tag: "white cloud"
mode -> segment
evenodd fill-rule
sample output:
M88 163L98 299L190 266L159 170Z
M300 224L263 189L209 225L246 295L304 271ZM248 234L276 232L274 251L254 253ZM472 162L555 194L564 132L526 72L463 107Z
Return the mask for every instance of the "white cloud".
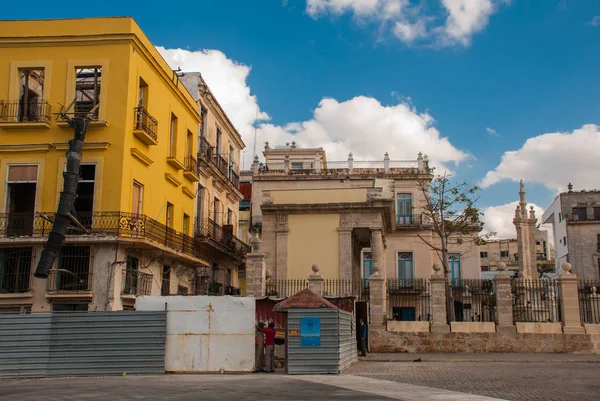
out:
M480 185L485 188L505 179L516 181L522 179L528 182L537 182L552 190L565 191L569 182L573 183L576 189L595 189L600 187L597 172L598 160L600 160L600 126L589 124L571 132L561 133L548 133L528 139L519 150L505 152L500 163L494 170L487 172Z
M517 201L506 204L488 207L483 209L484 233L496 232L495 237L504 239L509 238L516 238L516 230L513 224L516 206L520 203ZM544 211L544 209L535 204L529 203L527 207L533 206L539 224L541 221L541 217Z
M587 25L595 26L599 26L600 24L600 15L596 16L594 16L591 21L587 22Z
M469 45L472 36L485 28L489 21L490 16L496 12L501 4L508 4L511 0L439 0L439 7L424 7L413 3L409 0L307 0L306 12L314 19L328 15L338 16L349 13L359 22L376 22L385 32L387 27L389 32L405 43L410 44L419 40L430 40L435 46ZM437 10L437 12L427 13L431 10Z
M499 136L499 135L496 130L493 129L489 127L486 127L486 131L489 132L487 133L493 136Z
M181 67L182 71L193 72L200 72L218 101L242 136L247 145L253 142L248 142L254 131L253 125L256 120L258 109L258 120L268 120L269 116L258 108L257 97L251 94L251 90L247 83L247 79L251 70L249 66L231 60L223 52L216 50L206 50L190 51L182 49L166 49L162 47L156 47L170 66L175 69Z
M301 147L322 147L326 150L328 160L346 160L349 152L353 153L355 160L383 160L384 153L389 152L391 160L415 160L419 151L428 154L433 165L447 168L449 163L457 163L468 158L466 153L454 147L446 137L442 137L440 133L433 125L434 120L428 113L421 113L406 103L387 106L381 104L378 100L371 97L358 96L342 102L329 98L322 99L310 120L301 122L295 122L282 127L269 124L264 124L260 127L258 137L261 144L268 140L271 146L294 141Z

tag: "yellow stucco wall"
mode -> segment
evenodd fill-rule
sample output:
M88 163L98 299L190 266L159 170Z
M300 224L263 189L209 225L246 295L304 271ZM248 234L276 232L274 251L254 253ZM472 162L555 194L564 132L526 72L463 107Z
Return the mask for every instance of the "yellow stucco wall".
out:
M339 214L305 214L301 215L288 215L289 230L288 237L288 266L287 279L305 279L312 273L311 266L316 263L320 269L320 273L326 279L332 279L339 278L339 236L338 231L340 218Z
M304 190L279 190L271 191L270 194L274 204L303 204L308 203L315 204L338 203L365 202L367 199L367 188L353 188L349 189L326 189Z

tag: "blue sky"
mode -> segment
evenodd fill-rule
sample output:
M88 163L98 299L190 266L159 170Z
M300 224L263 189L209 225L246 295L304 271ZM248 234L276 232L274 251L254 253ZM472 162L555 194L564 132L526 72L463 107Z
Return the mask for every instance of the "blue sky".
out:
M557 193L572 181L578 189L600 187L600 179L588 172L600 161L600 131L596 125L600 123L600 3L596 0L479 0L469 9L455 9L467 0L333 0L197 1L192 4L145 1L120 2L109 0L85 8L31 0L25 9L15 2L4 5L0 19L55 18L132 15L155 45L164 47L163 53L170 64L178 63L184 70L199 69L248 143L247 160L252 154L252 124L260 125L258 143L296 138L301 146L325 145L335 159L345 159L348 149L358 158L382 158L388 148L392 159L416 158L418 149L427 152L436 164L451 169L459 179L479 184L491 170L482 192L481 207L498 207L517 200L518 179L525 178L529 201L546 208ZM254 121L258 104L262 121Z

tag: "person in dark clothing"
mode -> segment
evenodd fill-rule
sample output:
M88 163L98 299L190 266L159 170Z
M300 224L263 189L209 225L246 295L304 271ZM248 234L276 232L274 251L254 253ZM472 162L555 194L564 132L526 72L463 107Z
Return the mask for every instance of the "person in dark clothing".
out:
M360 318L359 334L360 332L360 348L361 354L362 356L366 356L367 350L367 345L368 327L364 320Z

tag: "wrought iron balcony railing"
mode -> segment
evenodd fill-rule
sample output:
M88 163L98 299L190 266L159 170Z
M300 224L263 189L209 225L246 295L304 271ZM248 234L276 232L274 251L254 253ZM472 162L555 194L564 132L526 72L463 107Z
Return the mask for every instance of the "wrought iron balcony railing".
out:
M123 273L123 286L122 293L130 295L151 295L152 279L152 275L150 274L141 272L135 269L124 269L122 273Z
M42 101L32 102L11 101L11 102L0 101L0 121L5 122L13 122L17 123L32 122L50 122L51 118L51 106L47 101L43 100Z
M158 121L148 113L148 111L143 107L135 107L134 110L135 114L134 125L134 129L143 131L155 141L157 141L157 137Z
M121 212L93 212L91 213L80 213L76 216L81 226L72 224L67 231L67 235L80 236L84 235L95 236L112 236L145 239L182 253L205 260L208 256L204 248L192 237L178 232L155 220L144 215ZM37 213L8 213L0 214L0 238L21 237L45 237L50 233L54 219L55 213L35 212Z
M423 225L423 215L419 214L410 214L408 215L397 215L396 218L396 222L397 226L416 226Z
M190 173L197 177L199 174L199 168L198 161L192 156L186 156L184 161L185 169L184 167L184 172Z
M212 146L205 137L201 137L199 145L198 159L203 160L212 164L230 181L235 188L239 189L239 175L234 171L233 164L229 162L221 155L216 153L215 147Z
M201 223L201 227L198 227L196 235L203 239L211 240L216 243L223 246L237 255L242 256L249 252L250 252L250 246L245 243L235 236L232 231L232 226L227 226L223 227L218 224L212 219L204 219Z

